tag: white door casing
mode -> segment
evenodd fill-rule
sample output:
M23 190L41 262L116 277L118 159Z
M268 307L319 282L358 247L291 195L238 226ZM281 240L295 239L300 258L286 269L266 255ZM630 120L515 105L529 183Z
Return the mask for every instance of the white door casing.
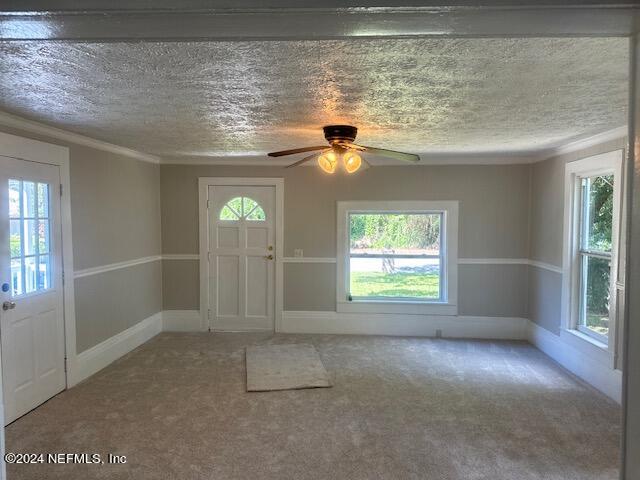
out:
M208 261L209 269L209 328L214 331L240 331L263 330L274 331L274 281L276 248L275 241L275 186L237 185L217 185L208 187Z
M0 310L2 356L3 392L5 408L5 424L9 423L63 390L66 384L65 367L64 303L60 195L60 168L57 166L3 157L0 172L0 284L7 284L8 291L0 291L0 298L10 308ZM15 180L10 199L9 179ZM10 200L14 210L9 219ZM28 195L33 185L36 196Z

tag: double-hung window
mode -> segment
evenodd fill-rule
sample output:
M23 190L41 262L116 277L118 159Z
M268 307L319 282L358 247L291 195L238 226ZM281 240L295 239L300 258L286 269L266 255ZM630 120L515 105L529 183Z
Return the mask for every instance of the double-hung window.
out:
M614 345L612 338L614 333L616 292L618 224L621 196L621 170L622 158L618 151L567 164L566 171L567 206L565 257L565 326L571 331L577 332L606 348Z
M582 332L606 343L609 330L611 293L613 205L614 174L604 174L580 177L579 233L578 264L579 271L578 284L578 303L577 328Z
M338 283L338 311L385 313L411 313L454 314L456 310L457 284L457 202L338 202Z

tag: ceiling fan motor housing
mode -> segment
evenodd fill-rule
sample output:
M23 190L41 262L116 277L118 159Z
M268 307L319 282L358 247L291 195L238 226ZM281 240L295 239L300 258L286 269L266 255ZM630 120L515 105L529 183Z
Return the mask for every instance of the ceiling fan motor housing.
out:
M323 127L325 139L331 144L339 142L351 143L355 140L357 133L357 128L353 126L345 125L329 125Z

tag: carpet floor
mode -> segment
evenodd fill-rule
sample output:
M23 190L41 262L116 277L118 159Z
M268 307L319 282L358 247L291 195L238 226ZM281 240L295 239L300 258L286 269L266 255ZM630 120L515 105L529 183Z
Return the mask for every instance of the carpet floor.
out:
M110 366L14 422L6 430L6 452L99 453L104 461L109 453L126 456L126 464L57 464L8 465L8 479L152 479L371 480L375 479L484 480L613 480L617 478L621 409L613 402L572 376L529 344L522 342L321 335L162 333ZM309 343L317 347L334 386L321 389L246 393L244 351L247 345Z

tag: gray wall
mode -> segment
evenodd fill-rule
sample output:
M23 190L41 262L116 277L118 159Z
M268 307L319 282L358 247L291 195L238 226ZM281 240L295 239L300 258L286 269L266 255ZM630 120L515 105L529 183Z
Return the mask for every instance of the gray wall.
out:
M74 250L74 266L76 270L160 254L161 245L159 181L159 165L124 157L81 146L71 148L71 194Z
M161 262L155 261L80 278L75 281L77 351L81 352L121 332L161 310L162 267Z
M317 168L305 167L295 168L163 165L161 171L162 225L162 245L164 254L198 254L198 177L210 176L265 177L285 177L285 203L284 248L285 256L293 256L293 249L302 248L306 257L336 257L336 201L341 200L460 200L459 253L460 258L528 258L529 165L486 166L375 167L350 177L324 175ZM460 265L460 315L526 316L527 270L513 265ZM285 264L284 275L284 310L335 310L335 264ZM167 260L163 280L164 309L198 309L198 262L189 260Z
M79 270L161 254L160 203L160 169L157 165L99 150L0 126L0 131L69 147L70 153L71 208L73 232L74 269ZM76 312L76 348L79 353L121 332L162 309L162 264L158 261L150 263L74 279Z
M528 258L562 268L563 247L564 199L565 164L577 160L598 154L626 148L626 141L621 139L608 142L586 149L559 156L531 165L530 253ZM529 318L542 327L556 334L560 334L562 274L535 266L530 266L528 286L529 290ZM620 237L624 238L624 231ZM624 256L621 250L621 258Z
M74 252L74 268L78 270L161 254L160 200L159 191L160 178L159 165L88 148L71 146L70 154L71 198ZM134 325L144 319L162 310L162 262L148 263L75 279L77 351L81 352Z

